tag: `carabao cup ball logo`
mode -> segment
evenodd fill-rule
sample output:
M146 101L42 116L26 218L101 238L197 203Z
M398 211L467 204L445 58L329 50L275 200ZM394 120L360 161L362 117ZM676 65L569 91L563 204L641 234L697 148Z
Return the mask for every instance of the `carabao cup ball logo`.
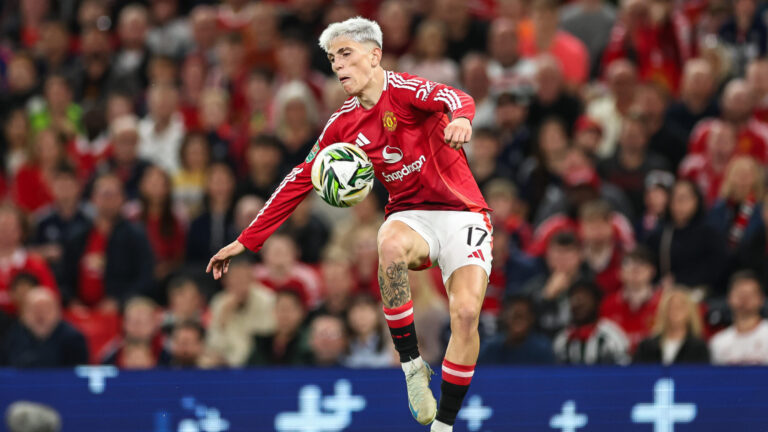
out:
M347 207L357 204L365 198L372 188L374 175L373 166L364 151L349 143L335 143L325 148L318 153L312 167L311 176L313 187L323 200L333 206L340 207Z
M385 128L386 129L390 132L394 132L397 126L397 119L394 114L394 113L390 111L386 111L384 114L383 119L383 124Z

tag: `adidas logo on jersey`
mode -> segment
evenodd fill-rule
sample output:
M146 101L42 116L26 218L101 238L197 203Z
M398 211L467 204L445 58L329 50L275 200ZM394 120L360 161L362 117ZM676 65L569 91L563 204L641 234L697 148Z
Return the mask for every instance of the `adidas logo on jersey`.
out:
M358 147L362 147L368 144L370 144L370 140L361 132L360 132L357 137L355 141L355 143Z
M420 171L422 167L426 160L424 155L421 155L417 160L410 164L403 165L401 169L390 174L382 174L386 182L390 182L400 180L414 172Z

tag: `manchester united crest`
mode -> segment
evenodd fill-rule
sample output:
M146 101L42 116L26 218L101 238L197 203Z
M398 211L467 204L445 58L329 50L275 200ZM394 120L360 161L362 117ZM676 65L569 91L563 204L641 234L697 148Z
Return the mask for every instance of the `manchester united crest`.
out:
M383 124L386 129L390 132L394 132L397 126L397 119L394 114L394 113L390 111L386 111L384 114L383 119Z

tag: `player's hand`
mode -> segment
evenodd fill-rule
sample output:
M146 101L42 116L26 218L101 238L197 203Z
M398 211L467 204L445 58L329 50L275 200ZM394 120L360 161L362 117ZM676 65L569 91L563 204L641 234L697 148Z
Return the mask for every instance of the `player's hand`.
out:
M453 120L446 126L444 140L454 149L459 149L471 139L472 129L470 121L466 118L462 117L458 117Z
M206 273L210 273L213 272L214 279L218 280L227 272L231 258L245 251L245 246L236 240L219 250L210 260L206 269Z

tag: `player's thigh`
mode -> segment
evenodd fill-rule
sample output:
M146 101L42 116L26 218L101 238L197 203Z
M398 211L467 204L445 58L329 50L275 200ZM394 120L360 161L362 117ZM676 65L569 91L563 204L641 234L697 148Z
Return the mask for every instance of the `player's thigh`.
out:
M474 264L470 264L457 268L448 279L445 284L448 295L450 313L452 317L461 318L467 320L474 321L479 315L485 295L488 281L488 275L484 267Z
M418 268L422 266L430 260L430 249L428 229L423 224L413 220L407 220L403 218L394 219L390 218L380 228L377 241L379 257L380 261L388 261L401 260L405 261L408 267L412 269Z
M466 212L443 212L436 225L440 241L440 248L438 259L446 289L450 286L449 282L451 278L464 280L464 276L453 277L456 272L462 274L468 272L464 267L471 266L479 268L482 272L476 269L470 271L473 273L481 273L484 280L482 285L483 291L487 284L487 280L490 275L492 260L492 247L493 229L486 213Z

